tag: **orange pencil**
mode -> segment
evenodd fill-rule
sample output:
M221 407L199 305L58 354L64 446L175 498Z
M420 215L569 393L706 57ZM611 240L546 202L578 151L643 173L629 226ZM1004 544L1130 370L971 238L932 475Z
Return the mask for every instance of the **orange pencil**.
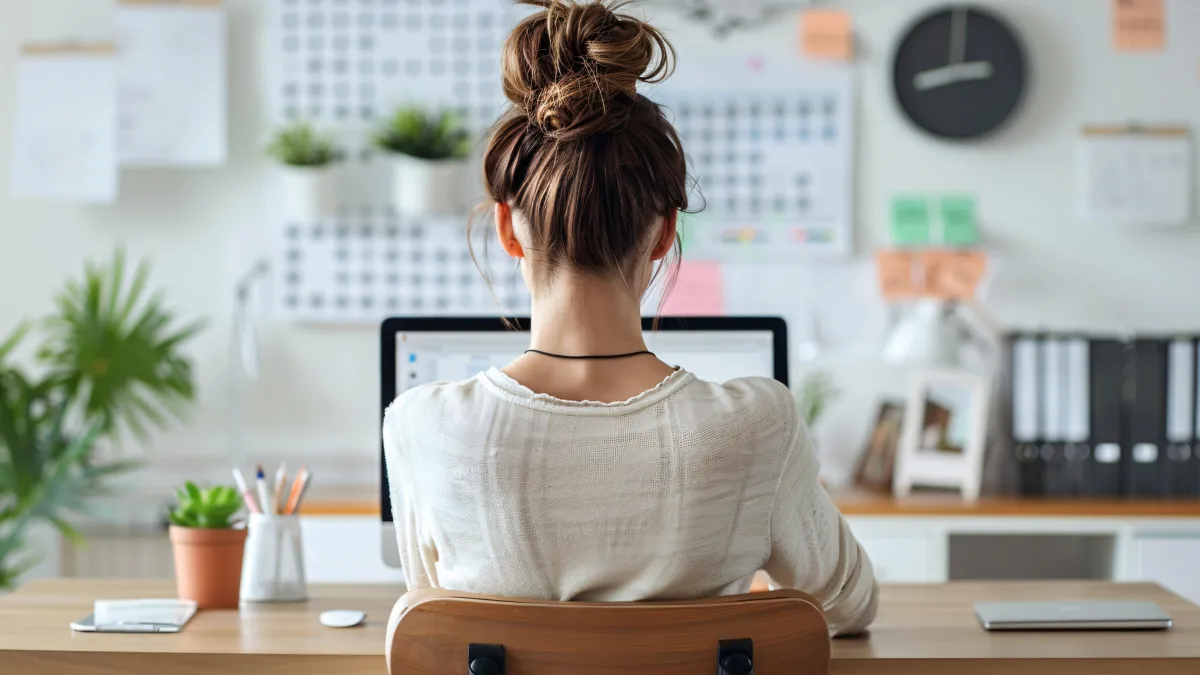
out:
M285 513L291 515L295 513L298 508L304 492L309 481L310 473L305 465L301 469L297 474L290 493Z

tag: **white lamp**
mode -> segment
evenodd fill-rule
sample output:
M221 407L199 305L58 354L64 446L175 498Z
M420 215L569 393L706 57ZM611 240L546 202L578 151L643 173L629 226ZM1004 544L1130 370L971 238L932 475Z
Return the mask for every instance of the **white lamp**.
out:
M962 347L970 345L982 350L984 358L991 360L998 352L1002 341L1001 331L992 317L979 304L972 301L950 302L927 298L916 302L910 313L902 319L891 333L884 348L885 359L893 363L913 364L932 368L955 369L963 366Z
M922 299L917 302L907 316L900 320L889 337L884 349L884 356L889 362L920 365L932 368L955 368L960 364L960 332L946 321L948 312L944 302L932 299Z

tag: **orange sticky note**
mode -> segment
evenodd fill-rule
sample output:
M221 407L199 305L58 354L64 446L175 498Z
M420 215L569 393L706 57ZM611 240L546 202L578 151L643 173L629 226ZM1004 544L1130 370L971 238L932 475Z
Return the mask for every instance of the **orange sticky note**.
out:
M912 299L920 296L922 288L919 279L917 265L917 254L911 251L899 250L886 250L877 252L876 257L880 287L880 291L885 299L892 300Z
M985 253L976 251L928 250L921 253L924 275L925 294L943 300L965 300L974 298L979 284L986 270L987 258Z
M1165 15L1164 0L1112 0L1113 16L1113 40L1115 50L1123 52L1138 51L1162 51L1165 47Z
M803 54L811 59L848 60L852 58L854 53L853 24L850 14L844 11L821 9L810 9L802 12L800 18L800 39Z
M665 302L662 311L664 315L675 316L715 316L724 314L723 299L724 293L722 269L719 263L699 261L681 263L675 284Z

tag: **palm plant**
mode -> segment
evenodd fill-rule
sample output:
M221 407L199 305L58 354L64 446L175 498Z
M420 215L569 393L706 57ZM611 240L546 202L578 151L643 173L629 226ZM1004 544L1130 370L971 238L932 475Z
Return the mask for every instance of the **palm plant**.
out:
M35 561L28 555L19 558L27 526L36 521L50 522L70 541L81 542L80 534L68 523L68 516L84 512L89 498L104 492L108 478L135 468L138 462L125 459L104 462L96 453L99 440L116 441L127 431L144 440L151 428L161 428L182 412L183 404L195 398L191 363L179 349L203 327L197 322L177 329L174 314L166 309L159 294L146 295L149 266L142 262L127 285L124 254L118 251L108 266L87 265L82 281L69 281L56 300L57 313L45 319L21 325L0 344L0 589L7 588ZM37 326L44 336L35 354L35 375L10 362L10 356Z
M839 395L840 391L833 382L829 374L822 371L815 371L806 375L802 380L797 398L800 413L807 426L811 428Z

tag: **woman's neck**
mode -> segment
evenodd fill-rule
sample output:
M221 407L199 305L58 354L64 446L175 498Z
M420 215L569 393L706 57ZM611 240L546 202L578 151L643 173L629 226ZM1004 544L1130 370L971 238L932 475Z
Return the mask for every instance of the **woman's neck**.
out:
M641 327L640 299L626 288L619 279L602 279L573 274L563 274L546 287L533 294L531 309L531 348L555 354L571 356L590 356L631 353L646 349Z

